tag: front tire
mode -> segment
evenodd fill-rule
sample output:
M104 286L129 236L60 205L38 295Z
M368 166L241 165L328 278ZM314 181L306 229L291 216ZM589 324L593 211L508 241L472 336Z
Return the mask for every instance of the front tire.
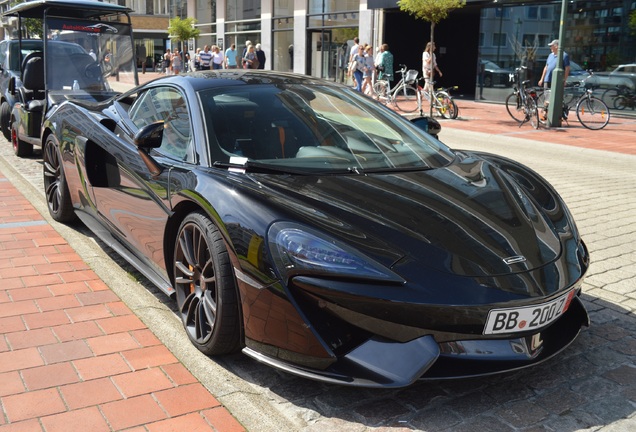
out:
M582 125L588 129L597 130L604 128L609 123L610 117L610 112L606 104L596 97L591 96L580 100L576 107L576 115Z
M13 121L11 125L11 130L10 134L13 150L14 148L14 154L19 157L26 157L30 156L33 152L33 146L26 142L19 139L17 122Z
M50 135L47 139L43 151L43 164L44 186L47 204L51 217L58 222L66 223L74 220L75 216L66 179L58 143L54 136Z
M190 340L200 351L209 356L227 354L237 351L240 345L240 323L238 297L228 253L218 228L206 216L198 211L187 215L180 226L176 240L173 265L177 303L184 327Z
M525 113L523 104L521 100L521 95L517 92L512 92L507 98L505 104L506 108L510 116L518 123L522 123L525 119Z

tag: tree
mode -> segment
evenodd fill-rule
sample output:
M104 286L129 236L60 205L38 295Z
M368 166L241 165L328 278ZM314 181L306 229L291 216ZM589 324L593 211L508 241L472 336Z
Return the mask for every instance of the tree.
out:
M466 5L466 0L399 0L398 3L400 10L407 12L419 19L425 20L431 24L430 35L430 42L434 45L434 35L435 25L447 17L450 11L461 8ZM433 106L431 102L430 111L430 115L432 118ZM431 81L434 77L434 69L431 73Z
M169 28L168 26L169 37L174 39L178 42L186 42L190 39L198 37L200 33L199 29L194 27L194 24L196 24L196 20L193 18L188 18L182 19L179 17L174 17L169 20ZM183 52L182 46L180 51Z

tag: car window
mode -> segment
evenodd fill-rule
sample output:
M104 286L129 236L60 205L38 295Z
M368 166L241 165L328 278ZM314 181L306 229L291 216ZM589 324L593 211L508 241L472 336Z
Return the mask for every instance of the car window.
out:
M452 156L443 145L404 119L357 92L335 86L288 84L282 85L257 84L245 86L229 86L199 92L199 100L204 112L212 161L225 162L246 158L251 161L297 170L316 170L325 171L415 169L438 167L446 164Z
M161 147L157 151L166 156L180 160L190 160L191 137L192 137L190 120L185 99L182 94L173 88L165 87L151 88L139 96L129 111L131 121L139 128L160 121L164 121L164 130Z

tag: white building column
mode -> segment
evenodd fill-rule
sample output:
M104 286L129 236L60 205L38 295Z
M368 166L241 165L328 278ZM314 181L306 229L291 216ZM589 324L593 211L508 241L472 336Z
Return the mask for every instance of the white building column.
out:
M294 29L293 31L294 35L293 42L294 53L293 72L304 74L306 69L306 45L307 32L306 28L307 10L307 0L294 0Z
M265 69L270 70L272 69L272 45L273 47L272 33L273 0L261 0L261 38L260 36L261 49L265 52L266 58Z
M374 40L374 11L367 9L367 0L360 0L359 17L359 28L358 35L360 43L367 43L373 45L375 49Z

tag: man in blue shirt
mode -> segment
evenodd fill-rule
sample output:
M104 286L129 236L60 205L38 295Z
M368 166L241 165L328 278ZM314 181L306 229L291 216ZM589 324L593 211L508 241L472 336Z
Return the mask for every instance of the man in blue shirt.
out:
M557 53L559 45L559 40L555 39L548 45L552 52L548 57L541 78L538 83L539 86L543 86L546 91L550 91L552 72L556 68L557 62ZM570 62L569 55L563 51L564 84L566 82L569 75L570 69Z
M237 56L236 45L231 43L231 47L226 50L225 55L225 63L226 61L225 67L228 69L235 69L238 67L237 60Z

